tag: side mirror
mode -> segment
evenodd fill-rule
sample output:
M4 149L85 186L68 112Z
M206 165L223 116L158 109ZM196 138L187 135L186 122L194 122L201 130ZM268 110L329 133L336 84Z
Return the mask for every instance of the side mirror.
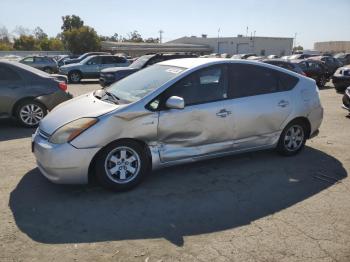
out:
M184 99L181 97L176 96L172 96L168 98L165 105L166 105L167 108L172 109L184 109L185 105Z

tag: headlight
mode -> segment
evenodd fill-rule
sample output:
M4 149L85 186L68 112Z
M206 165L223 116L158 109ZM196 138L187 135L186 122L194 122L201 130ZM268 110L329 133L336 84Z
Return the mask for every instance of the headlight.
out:
M73 121L57 129L50 138L49 142L56 144L62 144L68 142L72 140L78 136L90 127L97 123L98 119L96 118L82 118Z

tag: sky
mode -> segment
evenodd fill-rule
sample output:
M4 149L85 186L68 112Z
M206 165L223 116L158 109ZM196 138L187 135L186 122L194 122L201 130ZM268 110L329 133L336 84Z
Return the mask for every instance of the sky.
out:
M296 44L312 50L314 42L321 41L333 41L350 40L350 0L198 0L113 0L0 0L0 26L5 26L11 32L18 26L33 29L39 25L49 36L56 36L61 30L61 16L74 14L80 16L86 24L94 28L99 35L112 35L116 33L125 37L130 32L136 30L145 38L152 37L159 37L159 29L163 30L163 42L185 36L206 34L210 37L217 37L219 28L221 37L237 36L239 34L245 35L247 26L250 34L255 31L257 36L292 37L296 36Z

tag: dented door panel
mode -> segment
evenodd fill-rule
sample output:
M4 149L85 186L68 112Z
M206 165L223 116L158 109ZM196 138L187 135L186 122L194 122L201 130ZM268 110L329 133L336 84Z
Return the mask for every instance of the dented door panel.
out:
M161 111L159 115L158 135L158 139L160 146L160 157L162 162L166 162L191 157L195 157L218 152L223 152L232 150L231 131L230 124L225 116L220 113L225 109L222 101L207 103L199 105L188 106L181 110L174 109Z

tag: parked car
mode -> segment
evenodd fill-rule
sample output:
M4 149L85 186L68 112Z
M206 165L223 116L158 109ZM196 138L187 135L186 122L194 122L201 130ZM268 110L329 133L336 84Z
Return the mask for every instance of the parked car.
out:
M91 78L89 79L99 78L101 70L112 67L125 67L129 65L129 62L123 57L116 56L112 55L96 55L92 56L89 56L83 60L79 63L65 65L59 68L59 74L63 74L68 76L69 82L74 83L79 83L82 79Z
M290 70L299 74L306 76L306 75L302 70L298 64L294 63L292 63L288 61L281 59L264 59L266 60L262 60L262 62L274 65L279 67L284 68L288 70Z
M58 67L63 66L65 63L65 61L72 59L78 58L78 56L76 55L63 55L65 56L61 56L61 57L56 59Z
M52 110L58 104L73 97L67 92L67 85L63 82L59 81L53 76L21 63L0 61L0 118L15 118L23 125L27 127L33 127L37 126L39 122L46 114L48 110Z
M335 88L338 92L344 92L349 85L350 87L350 65L342 67L341 67L336 70L332 77L332 81Z
M64 60L64 65L72 64L75 63L79 63L85 59L90 56L97 55L111 55L110 53L106 52L87 52L89 53L85 53L76 58L68 59Z
M277 59L280 57L277 55L271 55L267 56L267 59Z
M342 98L343 105L342 107L350 112L350 85L346 90L344 94L343 99Z
M50 180L56 183L85 183L94 175L103 186L116 190L127 190L141 182L152 169L216 157L236 153L275 148L281 154L289 156L296 154L302 150L307 139L317 134L322 121L323 113L318 91L314 81L293 72L264 63L244 60L195 58L167 60L139 71L105 89L98 90L67 102L46 116L33 137L33 149L40 171Z
M291 60L295 60L306 59L317 55L309 54L294 54L290 56L289 55L287 59Z
M325 85L329 80L331 76L331 74L327 67L320 61L314 60L288 60L291 62L298 65L306 75L307 76L315 80L318 86L321 87L325 86Z
M307 59L320 61L322 62L327 66L331 74L335 74L334 73L339 67L343 66L342 62L338 59L330 56L314 56Z
M128 67L118 67L103 69L101 72L99 81L102 87L108 86L115 82L120 80L144 68L159 62L168 60L172 59L187 58L193 58L197 56L190 54L151 54L142 56L135 61Z
M336 58L340 60L343 64L344 65L350 65L350 53L340 53L335 55L334 54L334 58Z
M246 59L251 56L258 56L254 53L250 53L246 54L236 54L231 57L233 59Z
M47 73L54 73L58 71L58 68L57 63L54 58L49 57L45 56L27 56L19 61L19 62L33 67L41 70Z

